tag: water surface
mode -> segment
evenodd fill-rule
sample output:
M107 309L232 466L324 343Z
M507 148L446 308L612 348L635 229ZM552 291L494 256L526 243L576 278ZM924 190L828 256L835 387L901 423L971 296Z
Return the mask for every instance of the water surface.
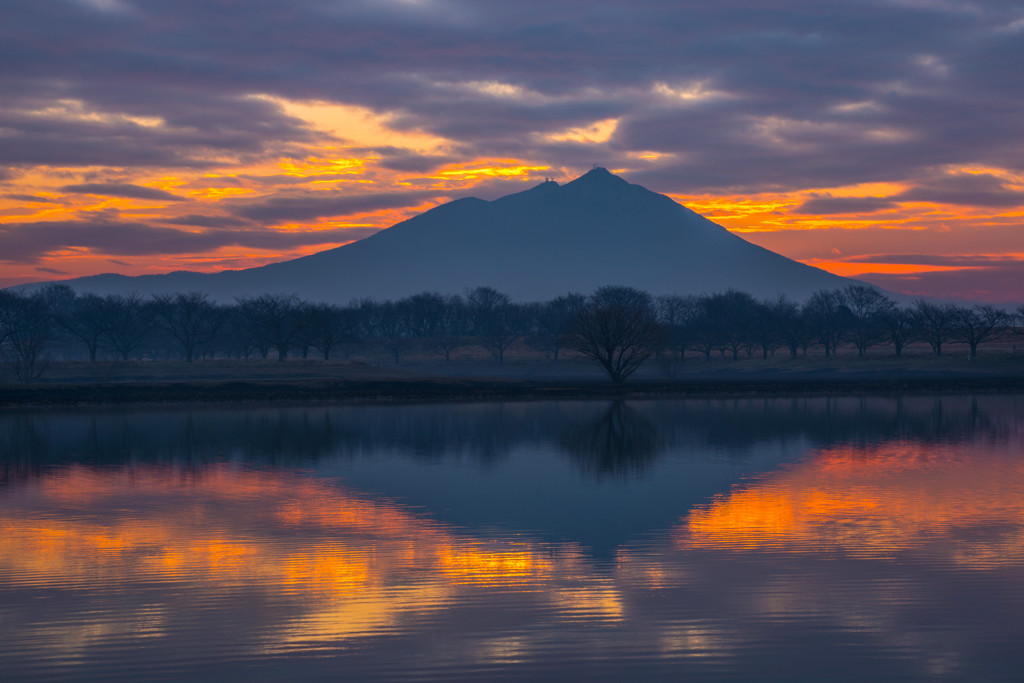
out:
M898 399L833 398L328 407L164 409L0 414L0 664L10 680L265 679L680 679L1013 680L1020 669L1024 606L1024 396L945 396Z

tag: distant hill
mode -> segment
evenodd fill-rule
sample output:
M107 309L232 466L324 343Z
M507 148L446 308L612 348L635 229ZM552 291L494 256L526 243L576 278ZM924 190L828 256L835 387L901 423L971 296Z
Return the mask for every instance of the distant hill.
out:
M712 293L732 288L766 298L783 294L800 301L818 289L841 287L856 282L792 260L752 244L663 195L628 182L600 167L562 186L550 181L491 202L471 197L444 204L355 243L305 257L249 269L208 274L188 272L132 277L108 274L63 281L77 291L104 294L136 291L145 294L202 289L220 301L271 292L296 293L306 300L346 303L355 298L395 299L423 291L460 294L470 287L490 286L520 301L546 300L568 292L589 293L603 285L629 285L657 295Z

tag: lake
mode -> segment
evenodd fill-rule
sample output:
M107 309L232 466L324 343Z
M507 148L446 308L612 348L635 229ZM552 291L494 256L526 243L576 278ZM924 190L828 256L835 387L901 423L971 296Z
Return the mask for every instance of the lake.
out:
M1018 677L1024 659L1024 395L946 395L899 398L836 397L339 406L269 406L8 411L0 415L0 667L4 680L528 680L1009 680Z

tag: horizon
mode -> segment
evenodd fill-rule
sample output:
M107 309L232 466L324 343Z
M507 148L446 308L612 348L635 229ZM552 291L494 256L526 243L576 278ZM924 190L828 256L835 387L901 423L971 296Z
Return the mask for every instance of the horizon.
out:
M769 4L525 4L484 8L453 0L428 0L327 8L316 2L264 7L244 15L197 2L154 7L129 0L67 0L56 13L27 2L11 8L1 32L20 68L3 70L0 121L7 142L0 146L0 287L92 275L236 270L295 258L354 242L446 202L473 195L490 201L551 179L563 184L599 163L613 173L678 202L753 243L805 264L906 295L1006 303L1024 301L1024 161L1021 157L1021 93L1013 67L1024 27L1023 2L844 2L810 13L796 0Z

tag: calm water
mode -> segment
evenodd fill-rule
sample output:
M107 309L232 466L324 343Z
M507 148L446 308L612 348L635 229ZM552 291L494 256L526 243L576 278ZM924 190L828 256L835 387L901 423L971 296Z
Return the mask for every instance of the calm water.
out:
M695 679L1010 680L1022 675L1024 631L1024 396L947 396L894 399L833 398L706 401L503 403L469 405L132 410L0 414L0 675L5 680L294 679Z

